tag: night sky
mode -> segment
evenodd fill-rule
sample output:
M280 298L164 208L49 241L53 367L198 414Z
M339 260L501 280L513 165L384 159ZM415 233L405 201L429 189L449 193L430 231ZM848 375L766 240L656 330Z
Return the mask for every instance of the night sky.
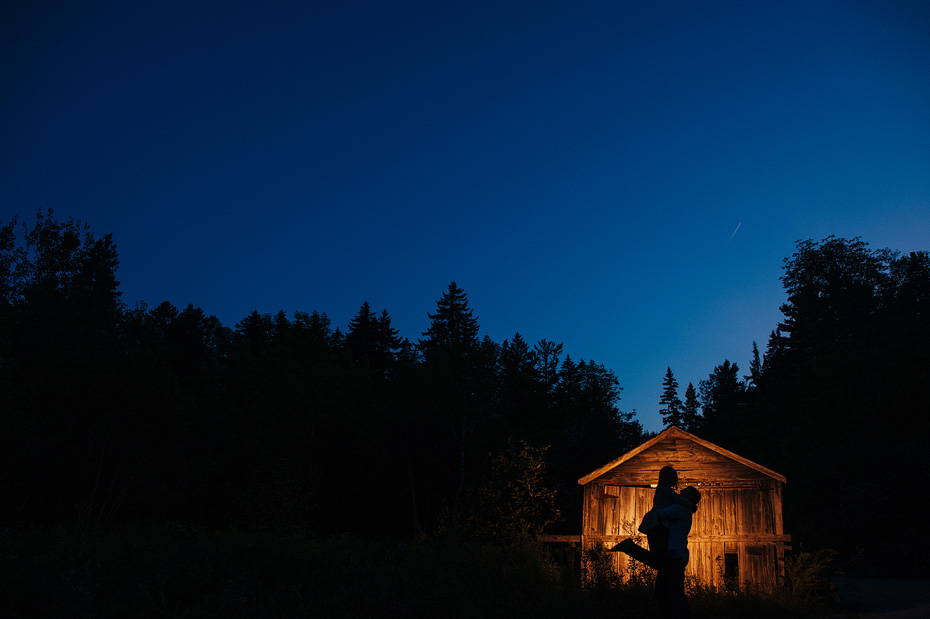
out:
M498 343L518 332L531 344L543 338L562 343L573 360L592 359L616 371L623 389L620 409L633 411L648 431L660 429L659 398L665 369L670 365L683 391L728 358L747 374L754 340L763 351L786 298L779 278L797 240L859 236L874 249L930 250L930 2L913 2L500 2L60 2L12 0L0 8L0 220L32 222L39 207L87 222L98 236L112 232L121 258L119 277L125 303L196 305L231 327L251 312L322 311L343 331L364 301L389 312L401 335L416 343L451 280L465 289L482 331Z

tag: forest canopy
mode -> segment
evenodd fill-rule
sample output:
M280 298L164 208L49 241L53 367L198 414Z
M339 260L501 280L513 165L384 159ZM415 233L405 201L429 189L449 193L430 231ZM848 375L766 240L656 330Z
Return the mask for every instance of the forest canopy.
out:
M577 479L648 439L638 421L619 408L621 385L616 373L593 360L570 356L557 341L526 342L518 332L501 343L482 335L465 290L450 282L437 301L427 330L412 341L393 328L389 311L363 301L343 334L321 310L250 314L229 327L200 307L160 303L129 308L120 300L117 247L109 233L98 239L83 223L40 212L31 227L13 220L0 226L0 382L4 431L0 437L1 526L73 523L96 527L128 522L171 520L211 527L275 528L295 526L367 537L451 533L504 540L545 531L578 533L581 501ZM913 475L925 474L930 392L930 260L926 251L906 253L871 249L860 239L801 240L784 263L785 304L762 355L756 345L748 375L727 359L681 395L672 368L655 379L664 386L659 406L664 419L787 475L786 529L799 543L834 548L861 562L884 556L900 557L909 543L927 539L927 524L907 497ZM918 559L904 569L927 569ZM882 538L873 533L880 517Z
M117 279L118 253L110 234L98 239L84 223L40 212L31 228L12 220L0 228L0 376L4 390L3 489L9 498L0 509L0 522L11 524L82 521L91 526L141 520L179 520L215 527L233 525L251 528L293 526L366 535L401 535L457 528L470 534L494 536L500 527L482 517L530 492L538 499L508 531L537 531L576 508L578 471L590 470L637 444L643 436L641 425L618 408L620 389L616 374L596 362L563 355L562 345L545 340L529 345L518 333L500 344L481 337L465 291L451 282L437 302L428 330L414 343L398 334L387 311L363 302L343 334L322 311L267 314L253 312L230 327L193 304L180 308L166 302L129 308L122 303Z

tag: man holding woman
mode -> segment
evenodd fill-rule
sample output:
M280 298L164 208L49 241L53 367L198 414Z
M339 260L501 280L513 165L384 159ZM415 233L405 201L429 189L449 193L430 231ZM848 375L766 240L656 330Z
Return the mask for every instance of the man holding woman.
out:
M611 549L624 552L656 570L655 593L663 618L690 618L690 610L684 592L684 572L689 558L687 539L700 494L695 488L688 486L679 495L674 489L678 482L678 474L672 466L665 466L660 470L658 483L653 500L653 507L644 517L639 530L647 535L649 549L642 548L630 539L625 540Z

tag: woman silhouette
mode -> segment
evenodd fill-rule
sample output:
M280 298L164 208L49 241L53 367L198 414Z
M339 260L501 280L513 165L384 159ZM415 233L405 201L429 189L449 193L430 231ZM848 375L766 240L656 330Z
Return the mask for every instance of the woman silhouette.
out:
M681 505L693 512L697 510L695 504L674 491L678 484L678 473L672 466L664 466L660 471L654 496L652 509L644 515L639 531L646 534L649 546L648 550L639 546L629 538L618 544L614 549L624 552L633 558L656 570L655 587L655 595L663 617L670 617L668 570L668 553L669 531L659 520L658 511L674 504Z

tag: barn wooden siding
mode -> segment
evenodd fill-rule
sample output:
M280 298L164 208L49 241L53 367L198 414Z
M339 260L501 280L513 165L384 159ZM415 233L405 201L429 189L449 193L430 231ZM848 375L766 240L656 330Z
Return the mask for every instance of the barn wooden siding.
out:
M679 473L679 488L694 484L701 492L702 499L694 516L689 542L690 558L687 572L702 582L720 589L751 586L770 593L784 577L784 551L791 537L784 534L782 516L782 487L786 480L783 476L677 428L670 428L657 437L602 468L579 480L584 487L583 526L580 541L584 544L601 543L608 547L630 536L645 546L645 537L636 530L643 516L652 506L653 488L661 468L666 465L672 465ZM622 553L614 553L614 566L621 575L627 576L630 558Z

